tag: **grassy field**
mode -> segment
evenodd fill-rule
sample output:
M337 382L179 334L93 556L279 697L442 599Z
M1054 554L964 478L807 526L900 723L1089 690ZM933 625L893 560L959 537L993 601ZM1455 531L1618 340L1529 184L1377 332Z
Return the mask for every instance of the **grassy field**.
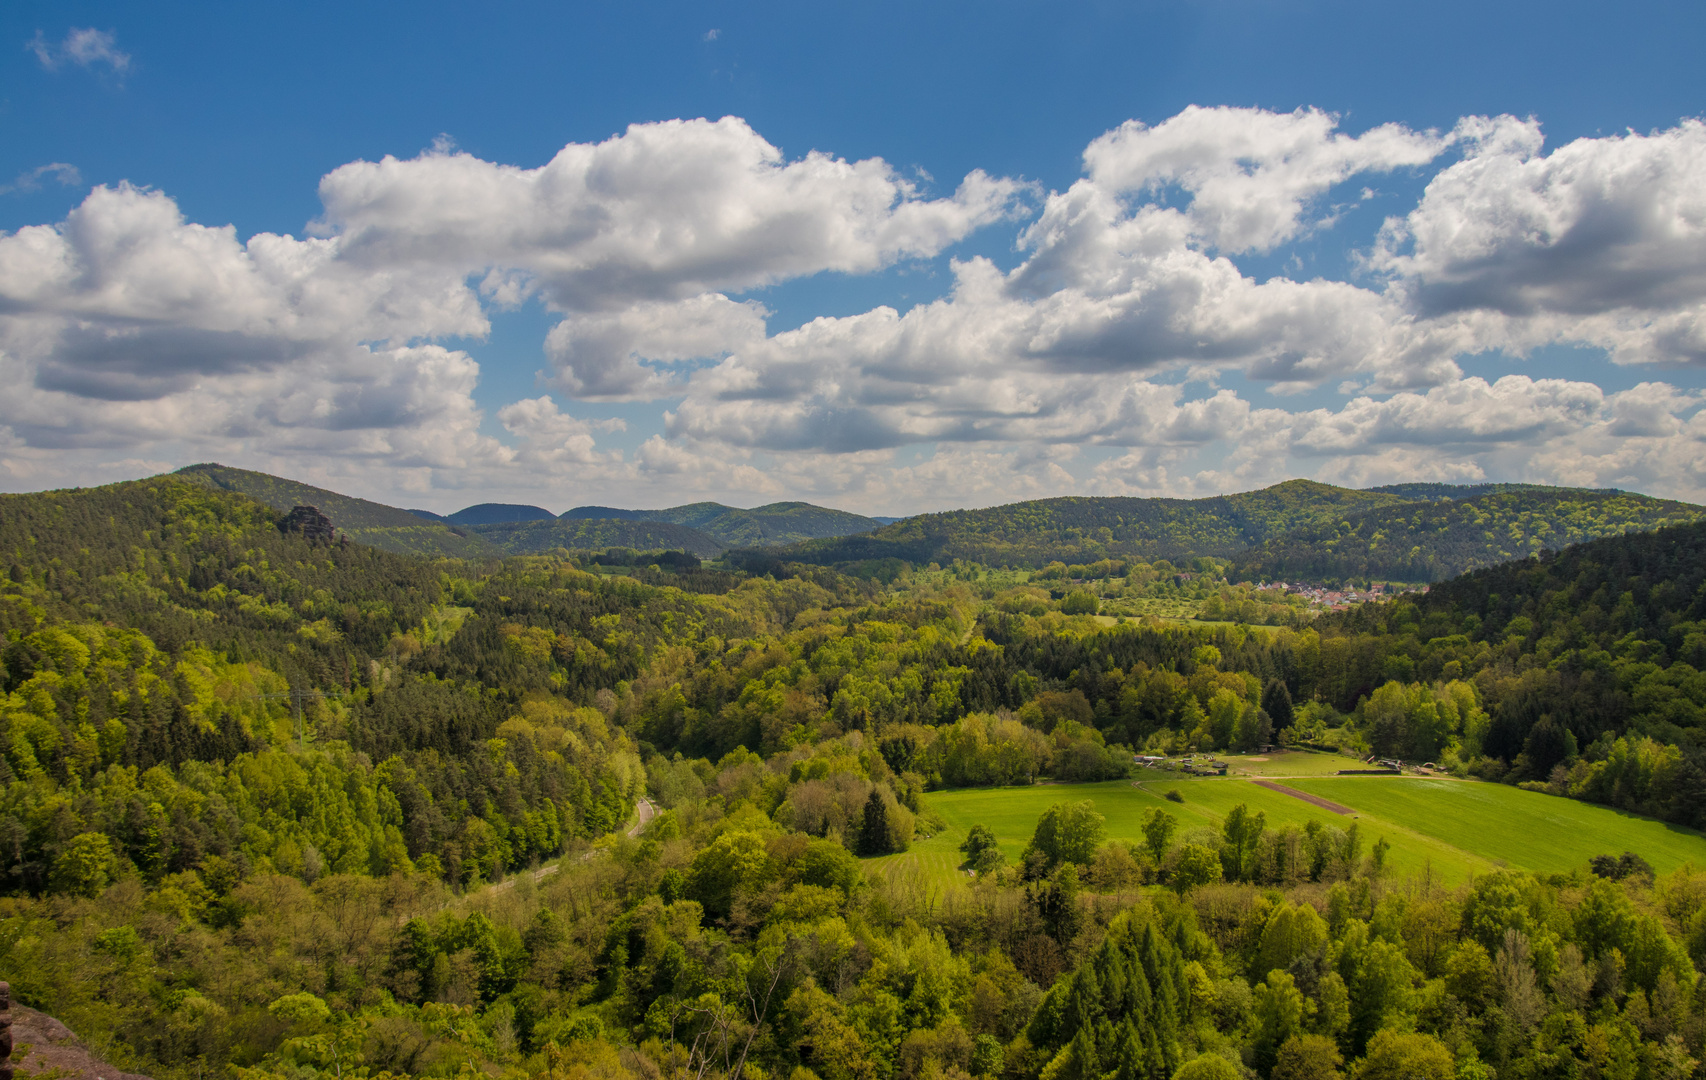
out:
M956 888L968 882L968 875L957 867L964 857L957 849L965 836L964 830L949 830L925 840L915 840L907 852L862 860L867 869L893 879L910 876L919 878L928 888L938 890Z
M1351 820L1287 795L1261 788L1243 779L1143 781L1141 788L1128 781L1075 785L1041 785L1013 788L971 789L933 793L928 801L949 827L933 838L915 843L907 853L869 861L872 868L884 873L901 871L962 878L956 868L962 857L957 850L972 825L983 824L994 832L1004 853L1011 862L1019 858L1043 810L1056 802L1092 799L1106 819L1109 839L1140 841L1143 811L1159 805L1179 819L1181 840L1193 830L1217 830L1226 813L1239 802L1265 814L1269 826L1302 825L1312 819L1343 829ZM1368 845L1383 835L1394 845L1389 861L1397 874L1419 873L1428 865L1441 880L1455 881L1496 868L1493 862L1392 822L1364 819L1360 822ZM1175 788L1185 796L1183 804L1166 800L1163 793Z
M1706 837L1692 830L1608 808L1503 785L1414 778L1350 777L1300 780L1291 786L1352 807L1371 816L1404 821L1420 832L1467 852L1532 870L1558 872L1574 868L1593 855L1634 851L1663 873L1689 862L1706 867Z
M1109 839L1140 840L1143 811L1160 805L1181 820L1180 840L1194 830L1216 829L1228 811L1239 802L1265 814L1269 828L1315 820L1342 829L1355 819L1362 831L1365 851L1382 836L1392 845L1389 864L1398 876L1429 870L1449 884L1505 866L1540 871L1563 871L1583 865L1592 855L1633 850L1662 873L1690 861L1706 867L1706 839L1694 832L1598 806L1494 784L1392 777L1332 778L1321 775L1349 765L1337 755L1285 754L1261 762L1232 757L1235 767L1259 768L1290 786L1353 808L1356 816L1346 817L1238 777L1173 781L1167 779L948 791L929 794L929 805L949 827L905 853L867 862L878 872L921 875L943 883L964 880L957 848L973 825L982 824L993 830L1007 859L1017 862L1043 810L1057 802L1091 799L1105 818ZM1185 801L1176 804L1163 798L1168 789L1178 789Z

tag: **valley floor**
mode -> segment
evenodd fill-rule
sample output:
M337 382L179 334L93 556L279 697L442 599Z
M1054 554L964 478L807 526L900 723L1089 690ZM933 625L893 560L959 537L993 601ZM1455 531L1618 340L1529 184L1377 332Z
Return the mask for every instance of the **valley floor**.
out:
M965 880L958 847L974 824L992 829L1007 860L1017 863L1044 809L1056 803L1090 800L1104 817L1109 840L1141 841L1143 812L1158 806L1180 818L1180 840L1190 841L1192 831L1216 830L1230 809L1240 804L1265 814L1269 829L1314 820L1340 829L1355 820L1367 846L1384 837L1393 846L1387 864L1397 877L1425 872L1450 885L1504 867L1541 872L1565 872L1582 866L1594 855L1635 852L1662 874L1687 864L1706 867L1706 837L1692 829L1601 806L1497 784L1441 778L1332 776L1332 771L1353 766L1353 760L1335 755L1286 754L1230 759L1244 775L952 790L930 794L929 805L949 827L904 853L866 861L877 872L922 872L943 880ZM1284 786L1354 810L1349 817L1254 781L1282 777ZM1183 802L1165 799L1167 791L1178 791Z

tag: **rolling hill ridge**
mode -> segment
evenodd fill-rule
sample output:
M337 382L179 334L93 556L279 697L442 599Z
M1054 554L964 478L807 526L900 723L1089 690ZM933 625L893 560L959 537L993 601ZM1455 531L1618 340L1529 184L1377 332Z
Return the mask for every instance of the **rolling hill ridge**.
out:
M642 550L679 549L709 559L736 545L778 545L878 528L875 519L797 501L743 509L707 502L649 511L583 506L556 518L540 507L518 504L479 503L449 515L393 507L259 472L210 463L188 466L174 473L190 482L245 495L283 512L298 504L316 505L353 541L402 554L472 558L504 554L533 554L564 548L583 551L618 546Z
M613 557L454 560L396 554L292 526L296 516L199 476L171 475L89 489L0 496L0 890L7 912L0 962L19 1000L65 1017L112 1061L165 1078L217 1063L218 1076L331 1080L296 1056L331 1045L396 1078L557 1074L559 1052L637 1068L598 1075L664 1076L681 1055L654 1062L599 1016L674 1016L673 987L735 986L828 927L856 925L872 956L854 988L905 990L881 956L901 958L934 1015L914 1014L894 991L879 1016L887 1047L945 1047L989 1077L1107 1077L1095 1040L1120 1023L1126 1077L1242 1076L1223 1055L1256 1016L1283 991L1292 1017L1308 1014L1294 968L1380 1066L1300 1074L1384 1078L1425 1051L1433 1078L1461 1075L1430 1024L1445 1014L1475 1055L1503 1053L1497 957L1521 947L1517 919L1557 947L1546 1025L1619 1046L1635 1077L1644 1029L1693 1024L1706 917L1699 877L1706 798L1706 520L1602 539L1315 620L1306 632L1097 615L1014 575L918 574L889 586L795 566L773 582L660 557L658 569ZM753 1040L765 1076L823 1075L867 1048L851 1022L832 1056L787 1035L794 1013L824 1032L852 1013L800 965L771 1039ZM1343 490L1294 485L1207 520L1229 536L1328 508L1350 527ZM693 531L671 522L586 517L518 526L596 544L612 528ZM1428 778L1332 775L1370 754L1430 762ZM1198 779L1157 763L1205 751L1252 777ZM1498 1059L1503 1076L1547 1075L1557 1056L1516 1053ZM952 1002L971 1002L1003 1035L967 1038ZM942 904L870 902L923 884ZM1343 1058L1332 1035L1311 1035L1329 1063ZM534 1010L530 1034L511 1029L519 1002ZM1673 1056L1689 1076L1699 1039Z
M745 510L713 502L701 502L657 510L629 510L604 507L577 507L560 516L566 520L612 519L666 523L700 531L725 547L784 545L813 539L832 538L867 532L883 525L876 519L798 501L773 503Z
M264 473L207 463L184 467L171 474L193 484L244 495L283 513L298 504L314 505L324 513L353 541L400 554L473 558L498 554L497 550L479 538L455 530L442 523L424 519L416 513Z
M562 549L583 551L619 547L647 551L667 549L687 551L701 558L714 558L727 548L706 532L667 522L605 518L590 518L501 523L469 526L472 533L507 554L540 554Z
M1706 519L1706 507L1617 491L1513 487L1459 501L1429 501L1370 510L1341 520L1318 522L1264 541L1234 558L1233 575L1249 580L1370 578L1421 583L1442 581L1472 570L1599 538Z
M867 531L880 526L874 519L800 502L783 502L744 510L709 501L658 510L636 510L597 506L576 507L554 519L537 517L547 512L538 508L491 504L462 511L446 520L454 522L469 514L469 528L485 540L512 554L537 553L563 548L574 550L620 547L648 550L664 548L685 550L706 559L735 546L767 547Z
M781 502L744 510L709 501L650 511L583 505L554 518L542 507L481 503L445 517L403 510L263 473L203 463L173 474L201 485L247 495L283 512L302 502L320 507L351 540L397 553L468 558L619 547L641 550L677 549L710 559L732 550L734 563L758 572L779 560L857 570L873 564L947 564L956 560L1036 569L1055 561L1082 565L1109 558L1188 561L1202 556L1230 560L1229 580L1382 581L1425 583L1593 539L1706 519L1706 507L1627 492L1509 484L1454 485L1416 482L1358 491L1299 479L1256 491L1201 499L1065 497L912 517L884 525L876 519L800 502Z
M521 522L554 520L556 516L544 509L533 505L515 504L483 503L465 508L444 518L449 523L461 526L471 526Z
M508 551L548 550L558 546L576 547L608 535L612 545L646 547L653 539L674 537L673 545L701 553L719 551L732 546L771 546L870 531L897 519L876 519L802 502L782 502L743 510L710 501L656 510L638 510L601 506L580 506L558 515L533 505L488 503L475 505L446 516L423 510L407 511L421 518L464 528L480 528L483 534ZM538 522L636 522L679 527L691 533L672 533L667 529L646 531L611 527L590 531L568 527L556 531L573 544L550 543Z
M1037 568L1051 561L1090 562L1109 557L1184 560L1199 556L1229 558L1269 537L1314 522L1405 502L1399 496L1340 488L1297 479L1254 492L1192 500L1166 498L1066 497L1010 504L993 508L918 515L863 535L803 543L787 549L786 557L804 562L833 565L880 559L946 563L958 559L988 564Z
M779 559L846 568L900 560L914 565L962 561L1036 569L1054 561L1085 565L1104 559L1168 560L1180 564L1203 556L1231 560L1231 580L1332 580L1371 579L1423 583L1439 581L1470 570L1593 539L1706 518L1706 507L1625 492L1508 484L1470 485L1410 484L1358 491L1307 481L1291 481L1258 491L1193 500L1161 498L1056 498L977 510L921 515L864 534L799 543L783 549L739 551L729 557L751 567Z

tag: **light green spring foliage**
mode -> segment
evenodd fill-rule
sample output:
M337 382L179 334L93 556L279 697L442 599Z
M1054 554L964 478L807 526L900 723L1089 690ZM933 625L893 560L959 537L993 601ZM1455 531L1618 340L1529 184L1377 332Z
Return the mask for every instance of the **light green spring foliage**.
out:
M1235 558L1235 573L1255 579L1441 581L1472 570L1599 538L1701 520L1703 510L1699 506L1626 492L1549 488L1494 491L1478 496L1373 508L1363 514L1308 524L1285 534L1268 538Z
M1227 558L1256 543L1295 528L1380 507L1400 505L1408 501L1396 495L1350 490L1298 479L1253 492L1194 500L1159 498L1053 498L976 510L920 515L883 527L868 536L803 543L788 550L788 556L822 566L885 558L947 565L958 559L994 566L1044 567L1050 563L1091 564L1107 559L1168 559L1191 565L1196 558Z
M1706 880L1687 867L1649 876L1636 856L1558 865L1554 874L1485 873L1457 888L1394 872L1420 835L1385 835L1285 795L1213 802L1207 781L1147 817L1113 823L1080 797L1052 795L1023 822L1033 856L1008 865L996 819L951 879L871 869L943 827L929 794L940 786L1096 778L1141 798L1126 777L1138 748L1220 750L1264 742L1277 678L1310 736L1435 752L1445 766L1688 818L1703 636L1693 612L1694 548L1634 549L1630 562L1568 560L1297 630L1107 625L965 566L887 587L784 565L775 577L686 570L608 577L559 558L437 564L283 536L266 508L178 481L9 501L0 525L3 654L0 963L21 999L57 1014L122 1067L173 1080L402 1076L1012 1078L1225 1076L1248 1063L1264 1076L1688 1075L1705 1055ZM625 831L642 793L663 811L639 837ZM1277 523L1313 494L1264 508ZM1474 785L1569 807L1548 794ZM1567 591L1584 615L1557 616Z
M1059 803L1045 810L1038 822L1029 849L1042 856L1051 869L1066 863L1086 865L1093 859L1105 836L1104 819L1090 800L1074 803Z

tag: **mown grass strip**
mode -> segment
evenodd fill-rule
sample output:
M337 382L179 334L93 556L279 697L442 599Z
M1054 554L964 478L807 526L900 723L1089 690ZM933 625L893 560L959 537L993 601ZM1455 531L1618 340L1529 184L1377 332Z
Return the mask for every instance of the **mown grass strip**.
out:
M1528 870L1559 873L1582 866L1591 856L1634 851L1663 874L1688 862L1706 867L1706 837L1693 830L1618 810L1498 784L1423 778L1369 778L1296 779L1291 785L1384 819L1403 821L1414 830L1472 854Z

